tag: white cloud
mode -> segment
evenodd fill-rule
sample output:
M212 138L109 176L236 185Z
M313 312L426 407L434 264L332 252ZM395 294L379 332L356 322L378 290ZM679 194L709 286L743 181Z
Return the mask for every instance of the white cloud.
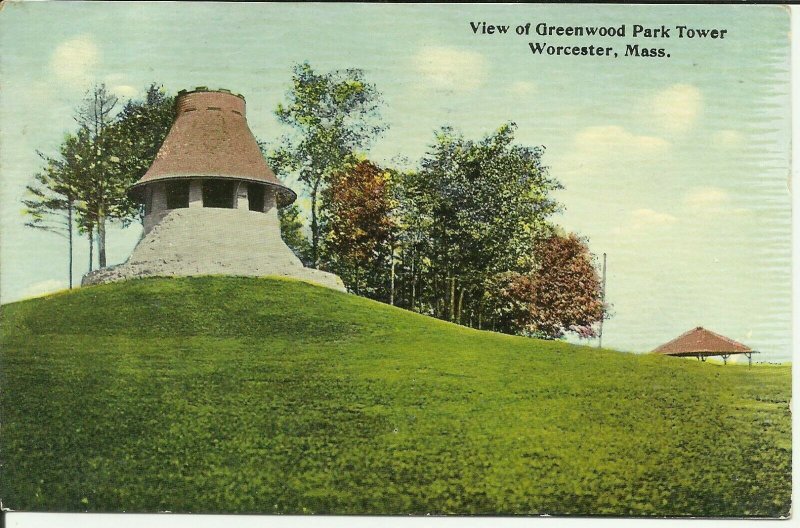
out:
M684 197L684 203L695 209L705 210L712 209L719 209L730 202L730 196L728 192L723 189L716 187L705 187L695 187L688 190Z
M67 289L67 284L62 281L51 279L35 283L27 287L21 294L21 298L27 298L36 297L62 290Z
M460 91L467 91L477 88L486 80L488 70L487 61L479 52L465 51L449 47L425 47L416 54L413 59L416 70L423 78L425 82L436 88Z
M523 97L532 95L536 93L537 89L536 84L532 82L528 81L518 81L513 83L509 86L509 90L512 95L519 97Z
M652 136L636 135L619 126L611 125L607 126L597 126L584 128L575 134L575 144L582 151L596 154L605 155L614 151L630 151L643 154L660 152L666 150L670 145L664 139Z
M683 197L683 201L694 213L706 215L712 213L718 216L722 214L739 217L752 215L752 211L745 207L735 207L732 198L728 191L717 187L705 186L690 188Z
M81 36L66 41L58 46L52 55L50 65L57 78L73 87L83 88L91 82L95 70L100 60L100 50L91 38L87 36Z
M126 75L122 73L112 73L105 76L104 81L110 91L121 98L132 98L138 95L139 90L133 86L125 83L126 79Z
M116 85L109 87L111 91L118 96L125 98L131 98L135 97L138 93L137 89L129 85Z
M651 112L656 124L666 130L673 133L682 133L688 131L695 123L702 110L702 95L699 89L694 86L686 84L675 84L655 94L651 101Z
M633 225L640 228L644 227L674 224L678 220L677 217L667 213L660 212L645 208L640 208L631 212L631 219Z
M562 156L554 158L551 164L552 170L560 175L568 186L580 182L585 182L587 177L596 178L598 174L614 174L614 181L623 186L625 181L645 180L652 177L649 173L663 163L670 151L671 143L659 137L635 134L622 127L614 125L588 127L578 130L573 137L571 146L565 150ZM573 180L569 178L581 178Z
M715 144L725 147L736 147L744 144L744 136L739 132L732 130L721 130L713 134L712 139Z
M625 224L614 229L613 233L617 235L625 233L631 233L649 229L666 227L678 222L678 218L668 213L661 212L646 208L640 208L630 212L627 216Z

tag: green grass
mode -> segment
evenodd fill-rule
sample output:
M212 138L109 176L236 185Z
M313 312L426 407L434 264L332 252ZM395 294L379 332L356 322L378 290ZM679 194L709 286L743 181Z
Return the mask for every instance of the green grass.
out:
M435 513L777 516L789 514L791 469L790 368L779 366L724 366L648 355L641 356L471 330L352 296L289 280L207 277L145 280L94 287L3 306L0 366L0 497L6 508L34 511L148 511L326 513Z

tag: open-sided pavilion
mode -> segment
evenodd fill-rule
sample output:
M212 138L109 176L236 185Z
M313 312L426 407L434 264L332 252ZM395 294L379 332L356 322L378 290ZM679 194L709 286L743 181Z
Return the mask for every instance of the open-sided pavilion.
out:
M748 358L748 364L752 366L752 354L758 353L745 345L699 326L654 349L653 354L659 354L680 357L695 357L702 361L711 356L721 356L725 365L730 355L743 354Z

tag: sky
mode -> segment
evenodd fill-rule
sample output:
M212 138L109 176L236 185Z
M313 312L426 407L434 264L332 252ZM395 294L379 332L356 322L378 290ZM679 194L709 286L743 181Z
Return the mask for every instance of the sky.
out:
M780 6L463 5L135 3L12 2L0 12L0 299L5 303L67 287L67 245L57 236L24 227L21 199L41 163L36 150L55 155L65 133L75 129L74 112L88 86L101 81L122 98L138 97L152 81L172 92L202 86L227 88L246 96L248 122L256 137L270 141L286 133L273 114L289 89L292 65L307 60L317 71L360 67L383 95L382 117L389 128L368 154L376 162L413 167L432 142L435 130L448 124L474 140L491 133L505 122L515 121L520 145L545 145L544 163L564 187L556 196L565 209L553 219L564 228L588 237L592 253L608 258L607 298L613 315L605 325L603 346L644 353L696 326L703 326L760 350L762 362L791 360L791 260L789 14ZM579 37L473 33L470 22L515 26L526 23L571 26L627 26L627 38ZM528 43L614 46L619 58L532 55ZM140 237L140 227L109 229L108 263L124 262ZM724 39L677 38L676 26L727 29ZM666 48L670 58L623 57L626 44ZM632 38L633 25L671 28L671 38ZM78 241L74 271L77 278L88 270L88 245ZM292 179L285 181L298 192L302 189Z

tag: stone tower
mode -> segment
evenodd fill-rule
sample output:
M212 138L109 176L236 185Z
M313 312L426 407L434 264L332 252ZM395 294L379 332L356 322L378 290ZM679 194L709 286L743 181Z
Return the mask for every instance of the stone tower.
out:
M83 280L84 285L148 276L227 275L260 276L277 275L297 278L344 291L343 283L336 275L305 267L281 239L277 206L292 203L297 195L279 180L266 163L246 120L244 97L223 90L211 91L199 88L193 91L180 91L176 101L176 118L153 163L144 176L129 189L129 196L144 205L143 236L125 263L88 273Z

